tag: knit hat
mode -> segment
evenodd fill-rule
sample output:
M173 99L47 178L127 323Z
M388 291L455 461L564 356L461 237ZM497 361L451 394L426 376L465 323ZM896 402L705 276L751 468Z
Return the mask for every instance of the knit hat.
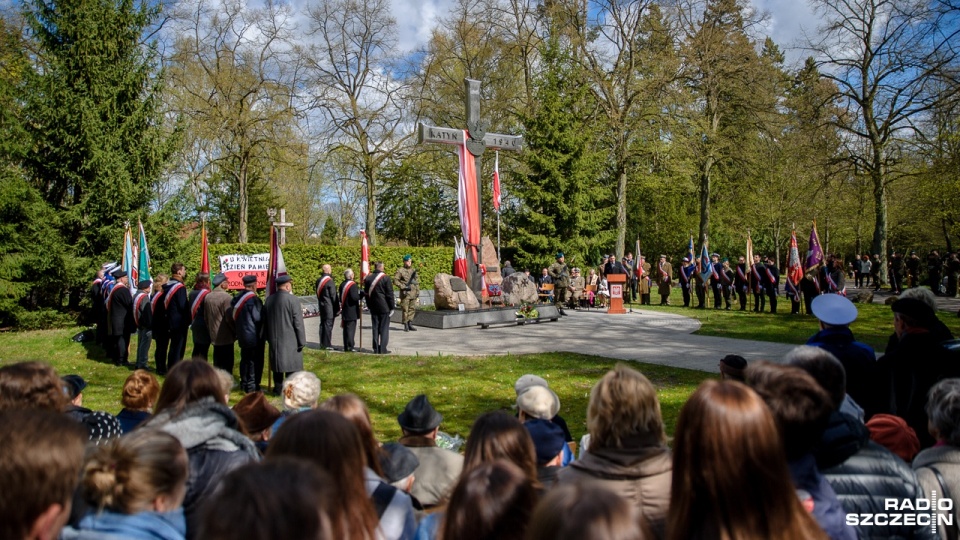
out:
M420 462L416 455L406 447L398 443L393 442L384 444L380 456L380 463L383 470L385 479L390 483L398 482L410 476L419 467Z
M86 381L81 376L74 374L62 376L61 380L63 384L64 392L70 400L75 398L84 390L87 385Z
M920 450L919 440L914 430L900 417L888 414L876 414L870 418L866 425L870 432L870 439L887 448L906 462L910 463Z
M426 395L420 394L408 402L403 412L396 418L400 427L410 432L417 433L428 432L439 426L442 421L443 416L433 408Z
M516 404L519 409L531 417L547 420L551 419L557 415L560 409L560 401L556 393L544 386L531 386L520 393L517 397Z
M557 457L566 443L563 429L552 421L539 419L533 419L524 423L524 427L528 430L535 447L537 459L537 464L541 466L546 464Z
M254 434L262 431L272 426L281 415L281 413L278 409L268 402L262 390L245 395L233 408L233 412L239 417L250 434Z

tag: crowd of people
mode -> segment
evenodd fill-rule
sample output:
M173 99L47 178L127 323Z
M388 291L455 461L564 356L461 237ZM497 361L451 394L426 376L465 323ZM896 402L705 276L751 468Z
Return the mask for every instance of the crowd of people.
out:
M5 486L0 497L0 538L181 538L490 539L690 539L755 538L759 539L954 538L959 531L955 505L922 506L932 490L943 500L960 491L960 359L942 343L953 336L934 314L930 290L913 288L892 304L893 333L882 357L857 340L848 326L858 317L855 305L839 294L819 295L810 305L820 327L807 343L774 362L729 355L719 361L720 378L704 381L683 405L671 440L662 415L656 386L638 370L619 363L592 386L586 411L586 433L577 443L561 413L561 398L546 379L530 373L519 378L512 389L513 408L484 412L475 418L461 454L442 445L444 417L425 394L414 396L395 417L403 436L395 442L379 441L364 399L350 393L321 400L321 380L308 370L291 373L281 382L282 411L255 389L231 408L227 405L233 377L200 358L173 362L162 385L146 370L133 371L121 390L124 409L117 416L82 409L83 378L58 375L47 363L27 362L0 367L0 438L6 442L0 473Z

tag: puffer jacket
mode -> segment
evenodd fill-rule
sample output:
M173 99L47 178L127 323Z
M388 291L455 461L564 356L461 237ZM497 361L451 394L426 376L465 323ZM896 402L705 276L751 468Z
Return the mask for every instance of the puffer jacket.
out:
M585 482L595 482L617 493L634 504L644 517L655 529L659 529L665 521L671 493L672 457L667 447L650 441L650 444L626 444L627 448L592 448L558 473L558 485Z
M949 498L953 500L953 527L945 523L951 512L945 509L938 511L938 538L948 540L948 529L960 530L960 515L958 515L960 499L960 448L949 444L938 444L937 446L921 451L915 458L912 465L924 494L929 498L932 491L936 491L938 498ZM940 479L936 475L933 469L937 470L940 474Z
M189 473L183 506L187 524L187 539L196 537L200 517L199 512L202 503L212 495L222 478L231 471L245 464L259 460L259 453L253 442L240 431L237 418L230 408L208 397L188 405L178 415L171 410L160 411L143 426L161 429L176 437L187 451L189 462Z
M914 501L926 497L911 467L884 447L870 440L869 431L862 422L846 414L834 412L816 452L817 463L823 475L836 493L844 510L849 514L864 514L885 513L885 500L890 499ZM860 540L879 539L903 539L932 540L937 538L929 526L887 525L860 525L855 527ZM904 513L929 513L920 511L916 512L904 511Z

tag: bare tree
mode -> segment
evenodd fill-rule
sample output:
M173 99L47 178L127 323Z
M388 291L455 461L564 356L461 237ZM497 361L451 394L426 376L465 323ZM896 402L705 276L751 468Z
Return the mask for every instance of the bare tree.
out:
M366 200L365 226L371 243L376 244L376 220L377 194L383 167L390 160L398 158L404 147L414 133L414 121L405 114L404 100L409 84L396 72L395 57L397 45L395 27L388 0L323 0L308 10L311 28L318 41L310 49L309 58L315 105L322 115L321 129L327 151L337 153L339 159L355 170L364 183Z
M848 158L870 178L875 209L872 248L881 258L881 267L886 268L888 230L888 191L891 184L903 176L898 165L901 161L899 147L919 131L919 124L933 109L956 95L958 86L941 86L937 83L958 60L958 7L949 2L913 0L817 0L816 5L824 27L808 45L816 56L824 76L836 85L836 97L847 113L835 122L850 140Z

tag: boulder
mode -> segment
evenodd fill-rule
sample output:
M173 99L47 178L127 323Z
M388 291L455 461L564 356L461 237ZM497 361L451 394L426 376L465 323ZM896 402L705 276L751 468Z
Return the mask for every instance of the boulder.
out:
M460 304L463 304L467 310L475 310L480 308L480 304L474 293L466 284L463 280L455 276L448 274L439 273L434 276L434 303L437 310L458 310Z
M526 303L532 304L538 302L538 291L536 285L528 278L524 272L516 272L503 279L502 287L503 293L503 303L506 305L520 305Z
M851 302L856 303L872 303L874 298L874 292L867 290L859 290L848 293L847 297Z

